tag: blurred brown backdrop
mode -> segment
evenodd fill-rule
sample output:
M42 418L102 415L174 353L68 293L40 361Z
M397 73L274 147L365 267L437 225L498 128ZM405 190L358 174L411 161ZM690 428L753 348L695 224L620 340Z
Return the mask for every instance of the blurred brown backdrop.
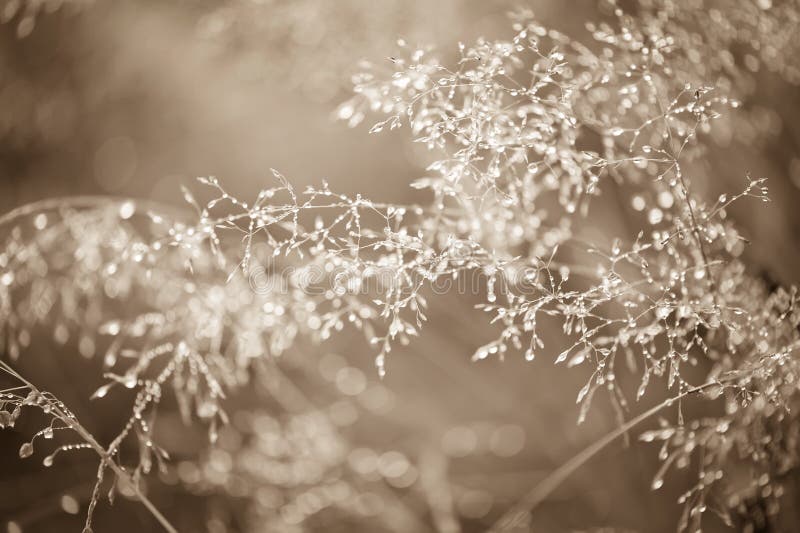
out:
M0 212L41 198L82 194L113 194L180 204L180 184L190 184L196 175L217 175L235 194L256 194L274 166L300 186L327 178L336 190L357 191L376 200L406 201L413 196L407 182L423 173L425 159L403 131L368 136L364 127L352 130L331 118L337 103L346 97L349 73L361 58L377 61L391 54L395 38L440 45L451 54L457 40L506 35L508 1L389 1L209 2L123 0L72 5L37 16L30 34L19 38L21 14L0 27ZM394 393L393 409L380 416L363 417L345 430L351 441L381 449L400 449L415 461L441 456L460 502L463 531L481 531L544 475L616 424L608 404L598 400L587 424L576 428L575 394L586 378L580 372L552 366L545 356L531 365L514 353L504 361L469 362L474 349L488 339L492 329L467 297L431 298L430 325L416 342L392 355L384 385ZM769 210L733 212L753 244L749 252L753 268L780 282L797 282L800 166L798 158L800 97L796 89L764 73L749 105L771 133L763 143L741 146L735 135L720 146L714 162L720 180L708 184L708 194L717 194L738 184L743 170L769 177L774 202ZM656 465L654 448L616 444L580 471L535 516L536 531L580 530L606 526L622 530L671 531L675 524L681 480L673 478L658 494L648 490ZM71 458L48 470L14 460L22 435L0 434L0 522L15 519L28 531L80 531L81 516L66 515L58 504L65 489L84 502L94 477L89 459ZM101 435L111 436L117 404L90 410L87 398L99 383L99 361L84 361L75 352L41 340L25 355L21 367L44 387L54 390ZM375 382L371 350L359 337L344 335L324 347L305 346L286 356L289 369L316 364L324 354L335 351ZM578 37L596 8L592 0L571 3L526 1L544 21ZM156 524L136 505L121 501L112 508L101 504L96 531L155 531ZM164 491L164 510L183 532L205 528L193 498ZM524 429L524 447L507 458L491 452L492 435L506 424ZM298 386L322 406L329 400L319 377L298 377ZM441 440L449 433L472 450L463 457L448 457ZM607 225L624 230L624 219L606 208ZM425 525L433 523L428 509L411 504ZM349 530L332 524L323 530Z

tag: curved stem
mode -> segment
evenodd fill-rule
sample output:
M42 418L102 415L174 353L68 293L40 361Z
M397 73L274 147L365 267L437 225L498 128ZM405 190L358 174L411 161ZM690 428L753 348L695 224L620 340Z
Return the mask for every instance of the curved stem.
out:
M115 474L127 484L146 508L168 533L177 533L177 530L146 496L142 492L138 485L122 467L118 465L110 455L83 426L79 423L75 417L66 413L58 406L48 401L53 413L59 418L63 420L88 444L93 448L100 458L101 462L101 469L103 464L108 466ZM26 385L28 389L42 396L42 394L37 387L23 377L5 362L0 360L0 367L8 373Z
M0 216L0 226L8 224L19 218L43 211L48 211L64 206L75 208L83 208L96 207L105 204L122 204L129 201L152 208L172 212L176 214L186 212L176 207L146 199L95 195L85 195L83 196L70 196L50 198L32 202L15 208Z
M510 530L519 525L525 514L533 510L539 505L560 485L579 468L616 439L644 421L683 398L713 386L720 386L722 381L715 380L689 389L682 393L666 400L639 415L595 441L556 469L540 482L496 522L489 531L495 533Z
M73 421L73 428L96 452L101 457L101 461L105 464L121 479L132 489L140 501L156 520L160 523L164 530L170 533L177 533L177 530L147 497L141 491L138 485L123 468L119 466L85 428L76 421Z

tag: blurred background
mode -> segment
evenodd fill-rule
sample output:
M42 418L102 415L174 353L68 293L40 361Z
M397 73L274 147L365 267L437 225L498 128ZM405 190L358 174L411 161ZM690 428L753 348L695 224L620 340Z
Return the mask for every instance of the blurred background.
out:
M336 106L349 96L350 77L362 58L377 62L394 53L396 38L437 46L443 57L453 57L458 41L509 36L508 10L519 4L530 7L543 22L576 37L585 37L584 22L597 17L597 1L438 0L310 0L28 1L0 0L0 193L0 212L44 198L88 193L140 198L182 206L180 184L192 185L196 176L217 175L231 192L247 199L271 181L272 166L300 187L327 179L334 190L360 193L375 200L402 202L417 198L407 183L423 174L427 157L403 129L376 136L334 120ZM264 374L266 398L245 390L230 402L244 409L210 452L189 427L166 423L162 438L175 459L170 473L150 487L155 500L180 531L483 531L550 471L617 424L606 400L596 401L588 421L578 428L574 396L586 378L581 371L552 366L546 357L529 364L518 354L471 363L470 356L494 331L466 295L430 299L429 325L418 340L392 354L388 375L380 381L373 365L374 352L359 336L344 334L321 346L300 343ZM777 283L799 282L800 160L800 92L773 74L760 71L745 103L749 126L723 134L711 155L718 179L703 185L710 196L739 188L744 170L768 178L773 202L768 210L746 205L731 213L753 245L746 251L751 268ZM533 517L533 531L580 531L607 528L620 531L673 531L680 508L676 501L684 480L675 475L659 493L649 490L658 462L653 447L619 442L572 476ZM0 433L0 524L11 533L22 531L80 531L96 467L92 457L69 456L49 469L15 460L29 427ZM124 402L90 406L88 398L101 382L101 362L80 357L77 346L37 339L18 365L31 380L59 395L98 436L112 437ZM273 477L256 455L236 484L227 482L235 454L261 435L275 435L308 452L320 469L347 480L347 490L336 484L325 497L342 503L335 510L315 511L313 479L301 487ZM94 531L156 531L158 526L137 503L120 498L113 507L100 503ZM619 234L627 234L625 215L601 208L602 221Z

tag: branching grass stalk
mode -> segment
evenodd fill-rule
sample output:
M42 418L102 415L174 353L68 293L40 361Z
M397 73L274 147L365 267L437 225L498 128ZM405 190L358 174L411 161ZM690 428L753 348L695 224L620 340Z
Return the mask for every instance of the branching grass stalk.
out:
M100 445L90 432L79 423L74 417L69 415L52 402L49 402L52 414L68 423L71 428L97 453L101 461L98 471L98 479L105 466L109 468L129 487L144 506L166 531L170 533L177 533L177 530L142 491L138 485L122 467L116 463L107 450ZM0 368L16 379L25 384L28 389L41 397L45 397L37 387L22 376L5 362L0 360ZM85 531L89 530L89 519Z

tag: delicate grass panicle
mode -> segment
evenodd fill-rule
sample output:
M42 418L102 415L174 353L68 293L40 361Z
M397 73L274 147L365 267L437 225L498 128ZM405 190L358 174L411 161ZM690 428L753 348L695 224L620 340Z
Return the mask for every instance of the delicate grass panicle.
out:
M792 23L800 10L796 2L718 2L719 8L706 9L701 2L642 2L630 15L612 3L602 20L587 25L591 39L586 44L537 23L530 13L515 13L509 39L459 44L453 62L440 63L430 50L398 42L398 54L354 77L355 95L337 108L337 116L354 127L372 114L381 115L371 132L404 128L432 154L427 173L411 185L428 192L429 201L411 205L382 203L333 191L326 183L300 191L275 170L275 185L246 200L230 195L216 178L207 177L183 193L196 215L184 218L156 205L99 198L68 199L26 206L2 218L3 228L11 228L0 256L0 322L5 354L14 362L30 342L31 327L49 324L58 343L77 335L80 354L92 358L103 345L107 382L93 395L98 401L120 387L137 391L131 417L116 439L101 447L59 400L39 391L3 362L3 370L19 382L0 395L0 423L11 427L24 407L40 408L52 421L19 451L22 458L35 454L56 428L71 430L80 440L47 453L92 448L101 460L86 529L107 469L137 491L143 474L168 457L153 441L152 429L164 388L175 394L185 419L205 422L212 442L228 420L222 405L227 391L245 385L269 357L281 354L302 334L322 341L346 327L358 329L375 348L377 375L391 372L391 347L421 333L426 319L426 290L478 271L485 282L481 307L498 327L497 335L475 350L474 359L517 356L581 368L589 378L576 397L582 422L599 392L609 396L621 428L554 473L496 524L496 531L510 529L569 474L603 446L649 417L661 414L660 426L641 435L643 442L659 442L662 465L651 486L658 490L671 468L694 469L696 481L680 499L685 506L678 529L699 530L707 509L728 523L757 522L779 512L784 474L797 466L798 419L791 413L798 399L798 294L794 287L771 289L741 259L746 241L728 217L729 205L741 201L768 201L765 179L744 174L741 189L710 199L694 192L716 172L703 160L719 120L734 128L748 121L740 105L753 92L752 75L762 64L794 83L798 78ZM591 205L613 188L622 194L639 234L597 237ZM679 405L688 396L703 397L717 407L715 416L686 420ZM667 387L671 398L638 417L628 417L632 405L655 387ZM568 344L547 347L537 324L558 322ZM142 450L137 466L121 466L116 453L127 438ZM342 462L341 448L314 451L320 469ZM299 419L288 431L295 447L308 445ZM115 302L135 299L142 312L121 316ZM639 391L625 393L618 374L636 375ZM753 500L764 502L764 516L748 516ZM191 486L219 486L219 480L194 477ZM162 516L141 493L141 501L170 530ZM728 51L738 45L747 48L740 59ZM262 426L270 426L267 415L254 415ZM333 488L324 498L337 500Z

